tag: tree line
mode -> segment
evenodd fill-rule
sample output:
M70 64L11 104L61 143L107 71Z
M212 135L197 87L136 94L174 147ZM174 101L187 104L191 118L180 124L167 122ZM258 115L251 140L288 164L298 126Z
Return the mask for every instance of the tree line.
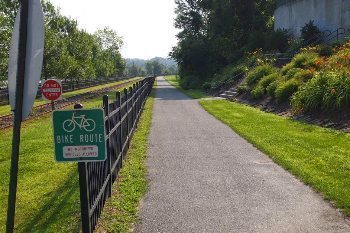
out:
M177 67L176 63L172 60L164 58L158 57L156 57L149 60L137 59L126 59L126 72L125 70L126 75L131 77L140 76L145 76L154 75L158 76L163 75L173 75L177 74Z
M61 79L69 79L73 78L80 79L120 76L124 73L125 63L120 54L120 49L123 44L122 38L113 30L107 27L99 30L92 34L78 27L77 21L68 17L64 16L47 0L42 0L45 22L45 43L42 78L48 78L55 77ZM19 6L18 1L8 0L0 0L0 80L7 80L7 71L10 43L14 22Z
M175 25L180 31L177 36L179 42L169 55L178 62L181 85L186 88L192 88L200 86L226 67L238 62L243 56L246 53L253 49L255 44L260 42L264 33L269 31L273 31L273 14L275 7L275 0L175 0L176 4L176 14Z

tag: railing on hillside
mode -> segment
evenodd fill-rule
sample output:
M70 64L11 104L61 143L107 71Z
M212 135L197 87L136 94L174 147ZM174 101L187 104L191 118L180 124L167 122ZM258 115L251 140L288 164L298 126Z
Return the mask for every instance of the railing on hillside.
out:
M120 170L130 142L145 103L152 89L155 78L149 77L133 85L129 90L125 89L123 94L116 92L116 101L110 102L107 94L103 98L103 106L105 113L106 139L107 149L107 159L102 162L95 162L79 163L79 175L81 207L82 229L84 233L89 233L93 232L96 226L107 198L111 196L112 192L112 186L117 177Z
M65 93L73 91L91 87L110 83L126 79L127 78L109 78L107 79L72 79L62 80L63 93L64 92ZM8 90L7 87L0 87L0 105L5 105L9 104L8 98L9 98L8 94ZM41 97L41 88L40 83L38 89L37 93L37 97Z

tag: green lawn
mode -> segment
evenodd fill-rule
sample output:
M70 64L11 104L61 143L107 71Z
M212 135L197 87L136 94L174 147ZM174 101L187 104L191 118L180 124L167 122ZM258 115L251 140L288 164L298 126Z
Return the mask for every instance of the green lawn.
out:
M186 90L182 88L179 84L178 76L173 75L171 76L166 76L164 77L170 84L178 89L182 92L189 96L190 97L194 99L198 99L210 97L201 89L190 89Z
M17 205L16 211L15 232L79 232L80 211L78 181L77 167L77 163L58 163L54 161L51 115L45 115L35 120L28 121L23 123L19 167ZM0 214L0 232L4 232L6 219L8 187L10 166L11 146L12 131L9 129L1 130L0 143ZM102 103L102 97L83 102L85 108L101 107ZM109 94L113 99L115 91Z
M148 138L151 124L153 103L153 97L150 97L146 103L145 108L137 128L133 137L131 145L127 155L127 161L123 163L125 164L119 175L119 181L113 185L114 196L106 203L105 210L100 221L100 225L98 228L98 232L122 232L126 233L131 231L130 230L137 219L138 208L140 200L147 191L147 180L146 175L147 169L145 160L146 160L148 145Z
M82 94L93 91L100 90L100 89L112 87L121 83L127 82L127 81L139 79L140 78L134 78L132 79L119 81L102 85L82 89L70 92L64 93L62 94L63 98L68 98L77 95ZM4 106L0 106L0 116L9 114L11 113L11 109L9 105L2 105ZM35 100L34 105L35 106L41 105L47 103L49 103L49 101L44 100L40 98L39 98Z
M223 100L213 100L209 101L200 101L200 103L206 110L231 128L268 155L276 162L296 176L305 183L311 186L316 190L323 194L326 199L331 201L338 208L342 209L347 216L350 216L350 135L339 131L324 128L299 122L272 114L263 112L255 108Z

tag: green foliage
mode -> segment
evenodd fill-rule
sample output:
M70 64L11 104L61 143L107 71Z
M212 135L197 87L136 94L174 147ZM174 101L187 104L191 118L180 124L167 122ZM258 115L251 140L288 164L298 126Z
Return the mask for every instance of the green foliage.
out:
M274 96L272 92L272 95L268 93L272 90L269 90L270 85L274 83L277 83L281 78L280 74L277 72L276 72L269 75L263 77L257 84L251 92L253 98L258 99L262 97L266 94L269 94L270 96Z
M273 82L268 85L266 89L267 95L273 97L275 96L275 91L278 85L278 81L277 80Z
M265 93L265 89L261 86L257 85L251 92L251 96L252 95L254 99L261 99L259 98L263 97L264 93Z
M292 61L283 67L281 71L283 75L287 74L288 71L293 68L307 69L308 68L314 67L318 56L316 53L312 52L304 52L297 54L292 60Z
M293 78L298 80L302 82L306 82L313 78L314 75L312 71L308 70L302 70L295 72Z
M316 41L317 41L318 37L321 36L321 32L318 28L318 27L314 25L314 21L311 20L302 27L301 32L301 39L302 39L304 43L312 43Z
M304 70L300 68L291 68L289 69L288 70L284 76L283 76L285 80L287 80L291 79L298 73Z
M78 79L101 77L107 78L113 76L122 74L125 67L119 51L123 43L122 40L113 30L106 28L99 30L93 35L83 30L79 29L76 21L60 14L50 2L44 0L42 2L45 19L45 46L42 77L45 78L55 77L61 79L73 78ZM18 7L18 1L1 1L0 6L0 28L1 32L0 37L1 44L0 51L0 81L7 78L7 74L8 54L13 24Z
M203 87L207 87L209 91L209 89L216 90L220 88L225 85L232 85L240 79L243 75L245 71L245 66L239 65L241 66L233 65L225 67L222 72L219 73L214 75L213 79L210 83L210 86L207 85L209 84L203 85Z
M295 79L290 79L289 81L283 82L278 83L278 84L275 91L275 97L277 102L280 103L285 102L283 101L288 101L291 96L296 92L301 84L301 82Z
M176 11L175 27L181 30L177 36L179 41L170 54L178 63L179 67L179 74L184 88L200 86L207 81L210 81L214 75L221 72L223 68L230 64L234 64L241 58L245 51L246 39L251 33L258 30L263 31L273 31L271 27L272 23L274 7L274 0L259 0L255 1L251 0L234 0L230 1L226 0L209 1L176 0Z
M348 76L345 72L339 72L327 71L325 72L321 72L300 88L300 90L293 96L292 101L292 105L294 112L304 112L311 111L319 109L328 110L337 110L349 106L350 102L350 80Z
M246 46L249 51L253 51L260 48L264 51L275 51L282 52L280 53L286 52L289 47L288 41L290 36L288 32L284 30L278 30L276 31L270 31L264 32L258 31L251 33L248 39L247 45Z
M258 66L253 69L254 70L249 71L245 79L245 81L247 84L247 85L251 87L258 83L263 77L271 74L275 72L276 72L276 68L270 65L266 64L267 65Z

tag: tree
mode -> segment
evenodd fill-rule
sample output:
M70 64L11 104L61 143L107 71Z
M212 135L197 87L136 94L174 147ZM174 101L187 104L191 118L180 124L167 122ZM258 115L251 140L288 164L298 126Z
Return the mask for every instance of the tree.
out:
M245 51L247 42L247 37L253 32L257 30L264 31L271 30L271 21L273 18L274 0L176 0L176 8L175 12L177 16L175 20L175 27L181 30L177 36L179 42L169 55L176 60L179 66L179 72L181 83L184 88L191 88L200 86L207 80L212 78L214 74L218 72L228 65L237 62L242 56Z

